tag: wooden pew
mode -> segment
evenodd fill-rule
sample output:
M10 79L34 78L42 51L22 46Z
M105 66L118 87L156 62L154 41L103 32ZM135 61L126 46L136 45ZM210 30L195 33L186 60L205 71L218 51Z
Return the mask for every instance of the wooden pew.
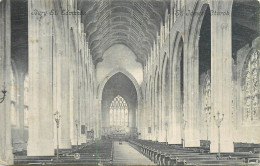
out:
M111 165L112 161L112 150L113 146L111 140L108 140L104 141L98 140L91 144L89 144L78 146L81 148L74 148L70 150L61 150L59 160L56 159L56 156L37 156L33 157L25 156L15 156L14 159L14 163L17 164L28 164L32 163L33 164L89 164L93 165L100 164ZM74 153L79 153L80 157L77 161L74 157Z
M206 142L207 145L205 147L187 148L182 149L181 145L168 145L165 143L159 143L155 141L137 140L130 140L131 143L136 145L141 153L142 153L155 163L159 165L171 165L176 164L181 165L192 164L221 165L232 165L233 163L237 165L243 165L246 163L259 163L259 154L245 153L221 153L221 158L217 158L217 153L209 153L209 142Z
M234 143L234 152L249 152L256 153L260 153L260 144L249 143L235 142Z

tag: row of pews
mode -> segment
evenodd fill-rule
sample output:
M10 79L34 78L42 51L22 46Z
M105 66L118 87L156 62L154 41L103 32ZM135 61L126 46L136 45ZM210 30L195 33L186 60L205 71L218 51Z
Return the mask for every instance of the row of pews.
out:
M59 150L59 159L55 156L15 156L14 159L14 164L20 164L18 165L29 164L36 165L57 164L77 164L104 165L111 165L113 157L113 142L110 140L97 140L90 143L85 144L81 145L78 147L75 146L71 149L64 150Z
M183 148L182 145L175 145L159 142L147 140L133 139L129 141L133 147L144 155L156 164L161 165L238 165L253 164L260 163L260 154L258 153L245 152L223 153L219 156L215 153L211 153L203 147L191 148Z

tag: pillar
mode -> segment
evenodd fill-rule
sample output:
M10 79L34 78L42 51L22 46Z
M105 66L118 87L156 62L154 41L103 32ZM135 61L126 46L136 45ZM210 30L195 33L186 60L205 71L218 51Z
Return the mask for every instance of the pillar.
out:
M146 139L147 137L147 123L148 119L146 115L146 111L147 111L145 107L145 101L144 101L145 99L143 98L141 99L139 99L138 102L138 107L137 111L140 112L140 117L139 119L141 123L140 125L141 129L141 137L142 139Z
M78 89L80 94L80 118L81 124L79 128L80 133L80 137L81 143L86 143L86 137L85 133L82 133L82 128L86 123L85 114L85 110L86 112L84 105L85 100L84 99L85 93L84 88L84 84L85 82L83 74L84 74L83 69L84 71L84 48L81 48L80 54L79 65L79 75L80 81ZM80 34L81 38L82 39L82 34ZM83 40L79 40L81 41L79 42L83 42ZM84 45L81 46L84 47Z
M168 126L168 119L166 115L166 112L170 104L169 99L168 101L167 94L165 93L170 93L165 91L167 90L165 89L170 90L166 88L169 86L167 86L166 77L167 73L166 72L167 62L166 60L164 65L163 63L162 74L162 87L161 85L162 91L162 99L161 116L161 131L162 139L161 137L162 142L164 142L169 141L166 139L168 139L166 135L168 131L165 131L169 129L166 129L166 122Z
M181 120L182 108L181 90L180 85L180 61L181 55L177 55L177 49L176 49L173 54L173 59L171 63L171 81L170 79L171 85L171 99L172 107L170 113L170 119L169 132L170 136L168 140L169 144L181 144L181 126L182 118Z
M96 105L98 109L97 108L98 113L97 126L98 124L97 129L97 136L100 140L101 139L102 127L102 119L101 104L101 100L100 100L96 98L95 102L96 100Z
M28 1L28 8L29 12L28 17L28 23L29 31L28 29L29 43L29 76L30 80L29 101L29 137L27 151L27 156L50 156L54 155L54 145L53 138L54 140L53 129L54 125L53 114L53 98L52 61L52 40L52 19L48 14L40 16L34 15L32 13L34 9L38 9L40 11L47 11L51 9L52 5L51 1L46 2L46 1L41 0L37 1Z
M19 124L19 141L20 139L21 143L24 143L25 140L24 135L24 86L25 74L23 73L19 73L18 80L19 86L18 84L19 88L19 95L18 100L19 98L18 104Z
M53 108L54 112L58 111L60 113L61 117L60 123L58 131L59 137L59 148L63 149L67 149L71 148L70 131L70 77L69 79L70 73L69 67L70 53L70 46L69 48L70 40L70 33L68 23L68 16L61 17L60 15L51 16L53 20L53 26L52 30L53 38L53 58L52 62L54 71L53 72L54 87L53 91L54 97L53 95L54 101ZM54 127L55 138L56 138L57 132L56 123ZM54 147L57 148L57 141L58 140L54 139L54 143L55 143ZM60 8L55 9L60 11ZM63 9L66 7L62 7Z
M159 114L158 119L158 140L159 142L163 142L165 141L163 137L164 137L163 134L163 115L162 100L162 74L163 76L162 71L160 71L159 74L159 89L158 94L159 92L158 96L159 94L158 99L158 116Z
M183 107L184 111L184 121L186 121L185 132L184 130L185 138L185 146L188 147L199 147L200 145L200 140L199 135L200 131L198 127L199 121L199 89L199 69L198 52L198 48L197 48L192 44L185 44L185 41L184 42L184 103ZM188 39L186 35L184 41Z
M11 129L10 110L11 102L10 98L11 86L10 76L11 72L11 45L10 47L11 41L11 34L10 29L11 31L10 14L10 0L3 0L1 1L0 2L0 87L1 91L3 90L4 81L5 83L7 92L5 100L1 103L0 104L0 156L0 160L1 164L12 165L13 163L13 158L11 140ZM4 96L3 95L2 92L0 92L0 98Z
M148 95L149 93L148 98L149 96L148 101L148 111L149 125L148 127L150 127L150 131L148 131L149 139L150 140L152 140L152 132L153 134L152 125L153 125L152 120L153 115L152 102L152 97L151 88L152 84L150 78L149 81L149 87L148 92L149 90Z
M154 126L155 134L154 132L155 136L155 140L158 141L159 137L159 88L158 90L159 78L158 80L159 75L158 74L155 78L155 89L154 106L155 104L154 109L155 113L154 114Z
M155 76L154 79L151 84L152 86L151 90L152 94L152 100L151 104L152 108L152 124L151 122L152 126L152 139L153 141L157 141L156 134L157 130L156 132L157 129L156 124L156 96L155 98L156 94L156 90L155 81Z
M69 44L70 44L69 40L70 40L68 22L69 21L68 17L63 17L64 25L62 28L59 28L59 37L57 45L58 45L58 49L60 53L60 62L59 66L60 70L59 72L60 78L60 86L61 88L59 94L61 104L60 107L61 116L60 133L61 131L60 138L60 148L63 149L69 149L71 148L70 129L70 101L69 103L70 97L69 99L70 93L70 71L69 64L70 58L69 60L70 54L70 49ZM57 19L63 19L59 15ZM64 41L65 43L65 48L64 45Z
M212 102L212 116L216 115L215 116L217 120L218 117L218 113L220 113L220 120L222 117L222 113L224 116L222 123L221 121L220 130L220 152L234 152L233 138L232 117L231 115L232 111L232 32L231 25L232 27L231 16L231 11L232 1L228 0L226 1L222 1L212 2L212 9L221 12L220 10L229 12L229 15L212 15L211 18L212 22L211 23L212 30L211 31L211 54L212 62L211 73L211 77L212 85L211 83L212 94L211 98ZM218 152L218 128L215 122L213 117L211 117L212 121L211 128L211 139L210 152Z
M78 91L77 78L78 80L77 73L77 64L78 62L77 57L78 51L76 47L73 46L77 44L73 42L75 42L77 41L75 33L76 33L75 29L77 29L76 26L76 24L72 24L70 28L70 41L69 48L70 56L69 54L70 61L69 59L70 77L69 75L70 83L70 107L70 136L72 145L77 145L77 132L76 121L79 121L78 116Z

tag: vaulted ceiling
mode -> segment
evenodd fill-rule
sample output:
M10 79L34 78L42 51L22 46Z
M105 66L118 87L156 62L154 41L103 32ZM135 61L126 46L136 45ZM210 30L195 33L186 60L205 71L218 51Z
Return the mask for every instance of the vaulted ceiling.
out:
M143 64L144 63L155 40L157 32L159 32L161 22L163 22L166 9L169 7L169 0L100 0L81 0L78 4L79 9L87 13L82 17L82 21L84 24L84 28L89 45L95 64L102 61L102 57L104 52L110 47L115 44L123 44L130 48L137 56L137 61Z

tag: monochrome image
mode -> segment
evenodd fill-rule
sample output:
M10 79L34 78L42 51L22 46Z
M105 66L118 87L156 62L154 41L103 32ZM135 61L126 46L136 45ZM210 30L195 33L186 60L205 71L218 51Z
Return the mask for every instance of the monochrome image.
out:
M0 165L171 165L260 165L260 0L0 0Z

